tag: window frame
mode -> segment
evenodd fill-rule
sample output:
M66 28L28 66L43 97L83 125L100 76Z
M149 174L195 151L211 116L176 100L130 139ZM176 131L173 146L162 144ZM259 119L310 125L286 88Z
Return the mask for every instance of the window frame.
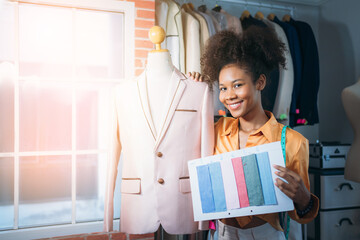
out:
M72 197L72 219L71 224L53 225L40 227L26 228L19 229L19 173L20 165L19 161L20 157L24 155L28 156L43 155L43 152L21 153L19 149L19 93L19 84L20 78L18 74L14 84L14 152L10 152L0 153L0 157L12 157L14 162L14 225L13 229L0 231L0 239L27 239L42 238L94 232L102 232L103 221L96 221L76 223L76 179L76 163L72 157L72 181L71 185ZM12 0L7 3L14 5L15 13L15 68L19 74L19 4L23 3L41 5L98 11L121 13L124 15L124 69L124 79L112 79L116 82L126 79L130 79L134 76L135 68L134 64L135 54L135 6L134 2L121 1L117 0L26 0ZM114 220L114 230L119 230L119 220ZM104 153L102 149L95 153ZM74 151L70 151L73 156ZM74 141L74 132L72 138ZM82 152L78 150L75 152Z

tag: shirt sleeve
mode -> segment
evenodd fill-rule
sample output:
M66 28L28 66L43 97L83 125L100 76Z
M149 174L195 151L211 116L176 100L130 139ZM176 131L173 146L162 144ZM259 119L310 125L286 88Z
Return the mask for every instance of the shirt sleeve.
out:
M308 173L309 163L309 144L307 139L303 138L298 146L295 151L294 156L288 156L293 158L289 162L287 158L287 166L291 170L299 174L303 181L306 187L310 192L310 185ZM310 195L313 200L313 206L311 210L301 218L296 212L296 209L288 212L289 216L294 220L301 224L305 224L313 220L317 216L319 207L319 199L313 194ZM291 146L289 150L291 151Z

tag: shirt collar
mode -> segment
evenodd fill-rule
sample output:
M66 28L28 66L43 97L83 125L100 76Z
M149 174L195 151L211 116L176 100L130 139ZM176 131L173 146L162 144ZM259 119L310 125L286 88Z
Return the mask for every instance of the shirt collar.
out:
M269 118L269 120L261 127L253 133L251 135L263 134L267 139L270 143L271 142L277 141L279 132L277 127L279 123L278 123L273 114L269 111L264 110L266 114ZM239 119L235 119L234 121L231 121L229 126L224 126L224 130L221 136L227 136L231 134L232 135L236 133L237 134L239 130Z
M269 111L264 110L266 114L269 118L269 120L261 127L252 134L250 135L262 134L266 137L269 142L274 142L278 140L278 132L279 134L278 128L278 124L279 124L272 113Z
M227 124L224 126L224 130L221 134L221 136L225 136L232 135L236 133L237 134L239 130L239 119L233 119L233 121L228 121L229 124Z

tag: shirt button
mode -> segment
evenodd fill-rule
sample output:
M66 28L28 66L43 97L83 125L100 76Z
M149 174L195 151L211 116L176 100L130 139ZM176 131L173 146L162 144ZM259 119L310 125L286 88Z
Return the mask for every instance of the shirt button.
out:
M160 152L156 152L158 153L156 154L158 157L162 157L164 155Z
M158 183L163 184L165 182L163 178L159 178L158 181Z

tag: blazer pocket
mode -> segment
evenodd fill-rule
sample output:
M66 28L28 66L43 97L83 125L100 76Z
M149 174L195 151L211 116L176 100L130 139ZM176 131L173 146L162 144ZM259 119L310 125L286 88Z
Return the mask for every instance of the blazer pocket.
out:
M175 109L175 111L184 112L197 112L197 110L191 109L182 109L178 108L180 109Z
M133 194L140 194L141 192L141 179L139 178L122 178L121 187L121 191L122 193Z
M179 189L181 193L189 193L191 192L190 181L189 177L181 177L179 180Z

